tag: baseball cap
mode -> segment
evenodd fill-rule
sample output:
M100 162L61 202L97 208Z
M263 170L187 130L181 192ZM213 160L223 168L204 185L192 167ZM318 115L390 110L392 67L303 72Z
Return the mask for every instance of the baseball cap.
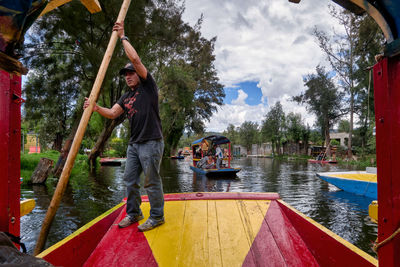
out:
M135 67L134 69L133 63L129 62L131 63L127 63L124 68L122 68L119 72L120 75L125 75L127 71L132 71L136 72Z

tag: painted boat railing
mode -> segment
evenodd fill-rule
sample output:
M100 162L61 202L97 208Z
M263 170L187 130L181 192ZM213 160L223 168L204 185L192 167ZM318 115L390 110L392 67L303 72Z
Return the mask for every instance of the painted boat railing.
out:
M377 266L377 260L298 211L280 199L278 193L262 193L220 192L216 193L204 192L194 193L166 194L165 201L222 200L236 200L240 201L251 200L265 200L270 201L269 208L249 253L254 261L258 256L254 258L255 253L269 251L277 245L285 257L284 261L289 265L294 264L298 266ZM113 227L115 231L117 217L122 218L125 206L123 202L87 224L68 237L38 255L42 258L57 266L82 266L94 251L102 238ZM259 261L264 262L273 256L264 253L260 255ZM254 262L246 256L245 261L237 264L247 265ZM148 202L147 196L142 196L143 202ZM111 258L115 255L103 255ZM132 226L131 231L138 231ZM296 244L303 244L300 249Z

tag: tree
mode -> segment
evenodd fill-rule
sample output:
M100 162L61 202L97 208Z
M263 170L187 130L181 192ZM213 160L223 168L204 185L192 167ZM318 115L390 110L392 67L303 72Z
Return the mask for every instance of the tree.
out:
M292 112L290 112L286 117L286 129L287 139L292 142L296 144L296 153L298 154L300 151L300 139L301 141L305 136L306 128L302 121L301 114L296 114ZM309 141L307 140L302 140L304 141Z
M341 105L342 94L337 90L328 73L327 74L322 66L316 66L316 74L311 74L306 77L305 84L308 89L304 92L297 96L293 97L293 100L301 104L305 104L307 109L308 110L316 115L317 119L317 123L325 137L325 145L327 148L327 155L330 156L330 129L342 114Z
M208 40L201 37L200 31L201 19L194 28L182 21L183 5L178 5L175 1L153 0L138 0L130 7L125 23L125 31L141 58L160 86L160 104L162 119L169 119L176 112L185 111L176 123L167 126L164 134L167 149L176 145L185 128L197 132L204 130L204 120L209 118L216 109L216 105L220 105L224 96L223 87L218 81L213 63L215 59L213 54L215 38ZM26 49L25 63L38 75L37 82L33 88L37 95L29 100L33 103L38 102L36 98L45 90L54 89L58 95L65 89L66 83L76 86L77 91L76 95L66 92L70 105L67 110L77 114L76 119L80 118L80 103L84 96L88 96L98 70L111 33L112 27L118 15L119 0L100 1L102 12L93 15L88 13L79 3L71 2L44 16L38 21ZM118 43L104 81L98 103L103 106L111 107L126 89L123 79L118 75L118 71L127 61L120 43ZM102 152L112 132L124 119L119 118L112 122L98 116L92 116L84 141L89 144L96 142L89 157L92 163ZM177 89L170 85L175 82L179 82L179 88L183 88L192 94L188 99L193 99L189 106L181 107L175 104L171 105L169 91L173 92ZM42 81L55 78L60 71L65 76L45 88ZM61 57L50 71L45 72L49 58L54 61ZM68 121L67 129L72 129L73 121ZM49 117L54 116L54 111L48 111ZM175 70L179 71L176 76L170 74ZM75 26L85 24L85 28ZM179 97L172 101L182 101ZM74 23L65 23L65 21L74 21ZM47 97L44 102L50 102ZM61 69L62 63L66 66Z
M284 135L285 123L285 114L282 107L281 103L278 101L265 116L265 120L262 122L261 133L263 140L267 140L272 142L272 148L274 154L275 152L274 147L279 155L280 152L281 141Z
M354 122L355 102L358 92L356 85L355 75L357 68L356 62L357 58L356 51L356 47L358 40L359 17L347 10L339 11L335 7L330 6L330 15L337 20L339 24L343 26L344 34L335 33L331 38L326 33L315 28L314 33L321 48L326 54L329 61L334 71L338 76L339 82L339 86L343 88L349 97L349 106L348 106L350 117L350 122L348 146L348 156L352 157L352 137Z
M338 126L338 130L339 132L343 132L348 133L350 129L350 122L347 120L340 120Z
M241 124L239 132L240 140L241 140L241 144L245 146L247 150L247 152L251 151L251 147L253 143L258 143L258 125L256 122L246 121L245 122Z
M370 143L375 143L375 138L372 134L372 129L375 121L374 104L374 90L372 78L372 71L371 66L375 65L375 56L381 53L384 46L385 39L379 27L373 19L369 16L365 14L360 21L358 29L358 41L356 47L357 62L358 68L355 74L355 78L357 81L357 86L358 96L356 100L356 111L358 114L359 120L358 124L360 125L359 132L361 140L361 145L363 149Z
M236 128L233 124L229 124L227 128L223 133L223 135L227 137L231 141L232 145L235 144L239 144L239 133L240 129L236 129Z

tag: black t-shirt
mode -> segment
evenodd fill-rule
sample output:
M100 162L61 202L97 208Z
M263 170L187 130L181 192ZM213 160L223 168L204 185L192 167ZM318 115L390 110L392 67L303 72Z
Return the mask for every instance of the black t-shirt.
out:
M131 89L123 95L121 97L117 102L124 110L126 112L130 122L131 136L128 144L147 142L145 141L162 139L162 128L159 114L158 93L158 88L149 71L145 80L140 77L140 85L135 89Z

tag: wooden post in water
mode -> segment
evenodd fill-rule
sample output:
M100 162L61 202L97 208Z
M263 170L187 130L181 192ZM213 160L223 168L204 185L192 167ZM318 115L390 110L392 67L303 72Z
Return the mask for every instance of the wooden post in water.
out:
M34 255L38 255L43 250L50 228L63 195L64 194L75 159L80 147L85 131L93 110L96 101L110 61L118 38L117 32L113 31L106 51L105 53L89 98L90 104L84 111L73 142L57 186L44 220L42 226L36 246L34 251ZM128 9L130 4L131 0L124 0L117 19L117 22L124 21Z

